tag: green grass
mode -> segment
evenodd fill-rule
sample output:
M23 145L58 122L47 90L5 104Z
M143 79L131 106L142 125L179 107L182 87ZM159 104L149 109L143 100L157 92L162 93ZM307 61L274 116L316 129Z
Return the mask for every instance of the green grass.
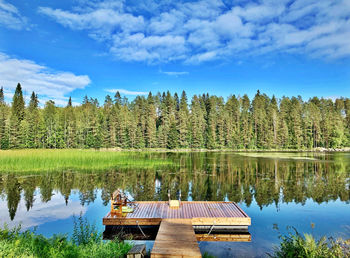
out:
M86 257L99 257L103 258L114 257L123 257L132 247L130 244L121 242L117 240L111 241L103 241L102 238L101 233L97 231L95 226L90 224L80 216L76 219L74 219L74 230L72 238L70 239L65 235L55 235L51 238L47 238L42 235L37 235L33 232L28 230L20 233L20 227L12 229L8 229L5 225L4 229L0 229L0 257L58 257L62 258L67 257L71 258Z
M133 168L152 168L157 166L168 165L172 164L172 161L158 158L152 158L151 153L128 152L105 151L91 150L77 150L67 149L65 150L34 149L30 150L12 150L0 151L0 172L42 172L67 170L88 171L96 171L110 169Z

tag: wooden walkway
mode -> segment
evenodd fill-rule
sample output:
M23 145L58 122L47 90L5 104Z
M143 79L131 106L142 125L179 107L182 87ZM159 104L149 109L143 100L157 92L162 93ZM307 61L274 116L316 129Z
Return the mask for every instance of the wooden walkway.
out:
M175 257L180 258L185 257L198 258L202 257L192 225L191 219L163 219L160 225L159 229L151 254L151 258L168 257Z
M135 206L134 212L125 214L124 216L113 215L109 212L103 219L103 225L159 225L163 219L190 219L193 225L215 225L238 226L251 226L251 219L235 202L209 202L203 201L195 202L183 201L178 209L170 208L167 201L162 201L158 202L154 201L146 201L144 202L132 202Z
M202 201L196 202L183 201L179 207L175 208L170 207L167 201L147 201L143 202L132 202L131 204L134 208L133 212L129 213L116 214L109 212L103 219L104 226L155 226L160 225L151 254L153 258L162 257L201 257L201 255L197 241L251 241L250 234L244 234L233 236L221 234L216 235L200 234L196 236L193 227L211 227L216 226L247 229L251 224L251 219L235 202L212 202Z

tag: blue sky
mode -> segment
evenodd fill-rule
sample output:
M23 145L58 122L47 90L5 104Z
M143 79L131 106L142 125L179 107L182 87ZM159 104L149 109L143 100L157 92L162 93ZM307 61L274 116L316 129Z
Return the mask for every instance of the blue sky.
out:
M279 97L300 95L305 99L314 96L333 98L340 96L350 97L350 0L323 1L315 0L304 0L288 1L282 0L250 1L242 0L162 1L148 0L144 1L78 0L32 1L0 0L0 86L4 87L7 99L11 99L15 86L19 81L28 96L33 90L39 94L41 104L51 98L59 105L65 105L70 95L76 104L81 102L84 95L97 97L102 104L106 94L113 95L117 88L130 99L139 94L169 90L174 93L184 90L190 95L207 92L226 97L231 94L242 95L246 93L252 98L257 90Z

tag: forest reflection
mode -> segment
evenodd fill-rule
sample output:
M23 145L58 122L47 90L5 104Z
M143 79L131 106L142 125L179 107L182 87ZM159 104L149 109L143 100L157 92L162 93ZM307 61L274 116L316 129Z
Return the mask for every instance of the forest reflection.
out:
M78 192L81 205L87 205L95 201L97 197L97 190L101 190L103 205L108 205L111 193L118 188L124 189L135 200L168 200L168 189L175 199L181 191L182 200L208 200L212 201L227 200L245 203L248 207L255 200L260 209L274 204L278 210L279 203L287 203L291 202L304 204L306 200L311 199L318 204L338 199L344 202L349 202L350 196L350 163L349 155L343 154L321 155L315 160L274 159L245 157L231 153L168 153L166 154L154 154L158 157L173 160L175 165L149 169L111 169L103 172L83 171L65 171L24 175L9 173L0 174L0 193L2 197L6 201L10 219L14 219L19 202L23 198L25 202L27 211L33 208L34 200L39 198L44 203L50 201L55 191L59 192L65 197L66 205L73 190Z

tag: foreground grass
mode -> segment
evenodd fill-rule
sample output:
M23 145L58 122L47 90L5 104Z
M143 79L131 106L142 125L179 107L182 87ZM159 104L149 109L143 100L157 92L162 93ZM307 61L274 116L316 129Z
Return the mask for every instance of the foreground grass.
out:
M73 237L69 239L64 235L56 235L50 238L47 238L41 235L37 235L31 231L20 232L19 227L11 230L6 227L4 229L0 229L0 257L68 257L72 258L79 257L99 257L103 258L114 257L123 257L130 249L132 245L117 241L103 241L100 233L91 225L80 217L75 222Z
M76 150L70 149L60 150L38 149L32 149L30 150L14 150L0 151L0 172L42 172L64 170L73 170L82 171L86 170L91 171L110 169L131 168L152 168L158 166L173 164L170 160L150 158L150 153L121 152L90 150Z
M350 257L350 240L345 241L341 239L334 240L333 238L329 238L323 237L317 241L311 234L306 234L302 235L295 230L295 232L281 237L281 241L280 246L275 248L275 252L271 255L269 253L269 257L282 258L288 257L286 258L303 257L307 258L326 257Z

